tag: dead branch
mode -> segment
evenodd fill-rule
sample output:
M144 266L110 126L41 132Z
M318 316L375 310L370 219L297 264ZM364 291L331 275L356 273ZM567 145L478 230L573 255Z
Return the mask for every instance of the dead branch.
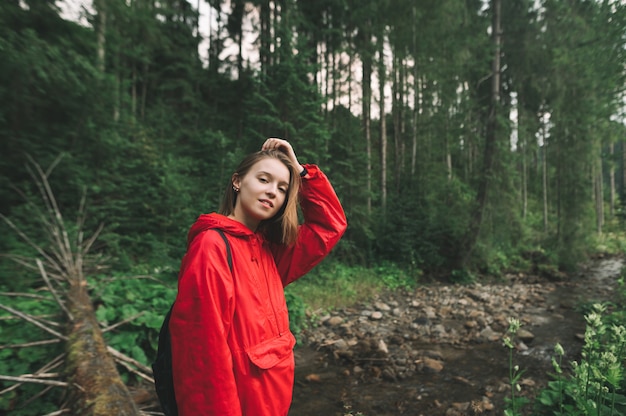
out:
M63 364L63 358L66 354L61 354L56 357L51 361L35 372L34 374L37 374L52 370L58 367ZM6 393L16 389L24 383L17 383L1 391L0 392L0 396Z
M73 320L73 316L65 306L64 302L61 300L48 278L46 272L40 259L36 259L36 263L40 272L40 274L46 283L50 291L57 303L66 314L70 320Z
M13 297L23 297L35 299L48 301L52 301L53 300L45 296L28 293L14 292L0 292L0 296Z
M44 415L45 416L58 416L63 414L71 412L70 411L70 409L60 409L60 410Z
M60 325L59 323L51 321L45 318L49 318L58 315L51 315L47 314L45 315L29 315L36 319L41 321L43 323L48 325L52 327L59 327ZM6 316L0 316L0 321L2 321L23 320L21 317L10 315Z
M129 357L113 348L107 345L107 350L115 359L129 363L149 374L152 374L152 370L150 367L146 366L130 357Z
M47 380L30 377L16 377L10 376L0 375L0 380L8 381L12 381L24 383L30 383L50 385L55 386L66 387L69 385L68 383L54 380Z
M45 173L39 165L29 156L28 157L31 164L37 172L36 176L29 165L27 168L40 192L43 201L47 208L49 216L54 222L49 236L53 237L55 243L52 247L60 250L60 256L59 260L66 266L66 270L71 270L75 260L72 251L68 233L60 210L53 192L49 183L48 178L53 169L59 162L63 155L60 155L53 163ZM75 269L73 271L83 271Z
M134 374L135 374L141 378L142 378L151 383L154 383L154 378L139 371L134 368L129 364L125 362L120 360L116 360L116 362L124 367L129 371Z
M26 343L18 344L14 344L0 345L0 350L7 349L12 349L25 348L37 346L46 345L57 343L58 343L62 340L56 339L53 339L49 340L45 340Z
M109 326L102 329L102 332L105 333L110 331L124 324L132 321L141 316L145 314L145 311L143 311L130 317L125 319L126 320L121 321Z
M65 340L69 339L67 337L49 328L36 319L32 316L19 311L7 306L0 304L0 308L5 310L12 314L21 318L31 323L49 333L60 339Z
M38 254L46 260L48 264L53 265L58 264L40 247L35 243L26 235L11 221L7 217L0 213L0 218L4 220L7 225L12 229L30 246L36 250ZM57 268L57 272L62 273L62 270L58 269Z

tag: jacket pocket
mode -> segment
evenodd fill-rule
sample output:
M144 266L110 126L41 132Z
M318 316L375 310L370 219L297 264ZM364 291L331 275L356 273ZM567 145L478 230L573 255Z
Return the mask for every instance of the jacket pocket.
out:
M268 369L273 367L291 355L296 342L295 338L290 331L278 337L268 340L254 346L248 348L246 352L250 360L258 367L262 369Z

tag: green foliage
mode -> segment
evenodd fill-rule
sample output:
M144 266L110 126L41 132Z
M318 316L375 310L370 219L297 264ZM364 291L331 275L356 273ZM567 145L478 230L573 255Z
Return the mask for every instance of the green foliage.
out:
M475 273L468 269L455 269L450 272L450 279L452 283L465 284L469 284L475 282L477 277Z
M88 225L106 224L99 250L114 258L113 268L128 271L139 264L172 263L180 258L187 226L201 213L215 209L231 170L243 154L256 150L267 135L290 139L303 162L319 163L331 179L343 203L351 225L335 255L344 262L369 266L392 262L409 271L419 269L445 276L459 265L454 262L467 247L468 231L473 220L485 140L486 101L491 94L484 75L490 72L491 40L486 34L492 12L476 2L397 3L390 9L376 1L310 4L301 1L276 11L274 20L263 14L258 34L260 62L253 62L224 46L237 43L246 14L238 7L228 19L228 32L213 33L207 62L198 55L197 10L181 3L101 2L106 9L87 16L93 28L62 20L51 2L11 2L0 5L0 80L0 140L5 158L0 159L0 199L2 212L20 215L22 201L9 188L29 180L22 166L27 153L44 166L62 152L65 156L50 182L67 190L58 196L63 212L75 205L76 191L86 187L89 204ZM576 1L573 8L548 0L541 15L518 2L503 5L502 21L511 34L503 46L503 81L498 152L484 224L466 267L495 275L511 268L527 268L523 255L528 246L547 249L561 268L571 270L596 247L615 253L624 246L619 237L595 242L588 175L598 156L621 172L624 162L615 156L623 149L621 123L609 119L620 101L615 98L622 82L624 7ZM387 117L386 209L382 211L380 119L369 119L369 142L364 138L364 121L355 109L365 86L355 82L353 71L366 56L378 67L372 39L385 37L396 66L386 79L399 95ZM544 231L542 209L543 186L539 163L547 156L548 225ZM513 150L508 139L514 128L507 115L514 110L519 112L518 147ZM106 42L98 43L99 13L107 11ZM5 238L0 243L2 251L20 251L16 242ZM606 226L619 235L623 219L618 214ZM609 140L617 146L613 157L600 153ZM536 114L551 114L550 126L542 126ZM543 147L536 144L539 132L545 135ZM104 62L97 60L99 47L104 54Z
M293 293L290 286L285 289L285 296L287 305L289 312L290 331L297 337L300 332L305 328L306 322L306 305L301 297Z
M622 253L626 252L626 235L618 230L614 231L611 231L597 235L596 235L594 251L599 254L619 255Z
M63 353L63 345L59 342L45 345L25 346L27 344L49 339L53 337L41 329L10 314L4 310L0 310L0 337L3 341L5 348L0 349L0 374L17 376L34 373L50 363L52 359ZM62 399L63 389L57 387L48 392L45 386L29 383L25 383L20 387L0 396L0 413L5 412L27 416L35 416L49 413L58 409ZM15 297L0 294L0 304L18 310L23 313L51 322L60 321L60 311L57 304L51 296L42 296L43 291L29 289L24 296ZM15 383L1 381L0 390L9 387ZM44 395L36 401L31 403L30 399L39 394ZM54 372L59 370L58 363L47 372ZM54 330L61 331L58 326L50 325ZM23 345L19 347L9 347L9 345ZM0 286L3 291L7 286Z
M547 388L541 391L536 400L535 407L539 415L612 415L617 416L626 414L626 375L624 367L626 363L626 331L623 308L619 312L607 314L606 306L597 303L585 317L587 324L583 349L580 361L573 361L571 374L567 375L562 366L563 349L555 349L557 358L551 361L555 370L554 380L549 383Z
M91 296L94 303L97 307L95 315L104 327L128 320L125 324L105 333L105 339L108 344L134 359L146 365L150 364L154 358L158 341L158 332L165 316L176 296L176 274L172 269L161 270L155 269L149 274L130 276L117 274L111 277L100 276L90 279L89 284L92 289Z
M396 264L390 263L383 263L381 266L374 267L372 271L378 275L385 287L392 290L401 289L409 289L414 287L423 273L417 268L410 273L403 269L399 268Z

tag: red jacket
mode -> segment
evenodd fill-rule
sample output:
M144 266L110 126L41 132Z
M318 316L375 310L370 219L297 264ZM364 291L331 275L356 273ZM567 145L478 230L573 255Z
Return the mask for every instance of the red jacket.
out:
M283 288L309 271L325 257L342 236L347 226L345 215L335 192L324 174L314 165L305 165L308 173L303 179L300 194L301 206L305 221L299 228L297 242L291 246L271 244L239 222L218 214L201 215L189 231L187 252L182 261L179 277L178 292L170 322L174 380L179 416L219 415L270 416L287 415L291 402L294 377L294 351L295 339L289 329L288 313ZM212 228L223 229L231 246L233 274L229 269L224 241Z

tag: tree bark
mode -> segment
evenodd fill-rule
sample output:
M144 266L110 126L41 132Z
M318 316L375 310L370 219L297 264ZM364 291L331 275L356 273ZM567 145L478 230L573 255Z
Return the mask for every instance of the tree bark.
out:
M598 234L601 234L603 229L604 223L604 212L603 189L603 180L602 161L601 156L598 156L596 163L596 169L593 169L594 173L594 187L596 214L596 230Z
M610 201L609 214L611 219L614 217L615 211L616 189L615 174L615 162L614 164L615 156L614 142L611 142L609 146L610 160L611 161L609 170L610 190Z
M97 65L98 69L101 73L105 73L106 63L106 27L107 15L105 7L105 4L103 0L97 0L94 2L97 12L97 21L98 23L96 28L97 48Z
M362 60L362 91L363 95L362 104L362 116L363 132L366 144L367 164L366 168L367 182L367 210L369 216L372 210L372 154L371 131L371 110L372 88L371 84L372 68L372 57L370 49L371 24L367 21L360 37L361 42Z
M72 415L91 416L136 416L140 414L127 388L120 378L113 359L107 351L107 347L96 319L92 304L84 284L73 284L67 295L68 308L74 318L68 329L69 337L66 350L67 354L66 370L67 378L71 385L68 403Z
M546 128L545 123L542 128L543 134L543 143L541 148L542 154L542 158L541 162L542 168L542 188L543 210L543 220L544 232L548 232L548 190L547 167L547 151L546 134L545 132Z
M387 156L387 142L385 108L385 98L386 70L384 59L384 37L381 32L379 35L379 60L378 71L380 104L379 102L380 114L380 178L381 206L383 217L383 219L386 212L387 198L387 168L386 164Z

